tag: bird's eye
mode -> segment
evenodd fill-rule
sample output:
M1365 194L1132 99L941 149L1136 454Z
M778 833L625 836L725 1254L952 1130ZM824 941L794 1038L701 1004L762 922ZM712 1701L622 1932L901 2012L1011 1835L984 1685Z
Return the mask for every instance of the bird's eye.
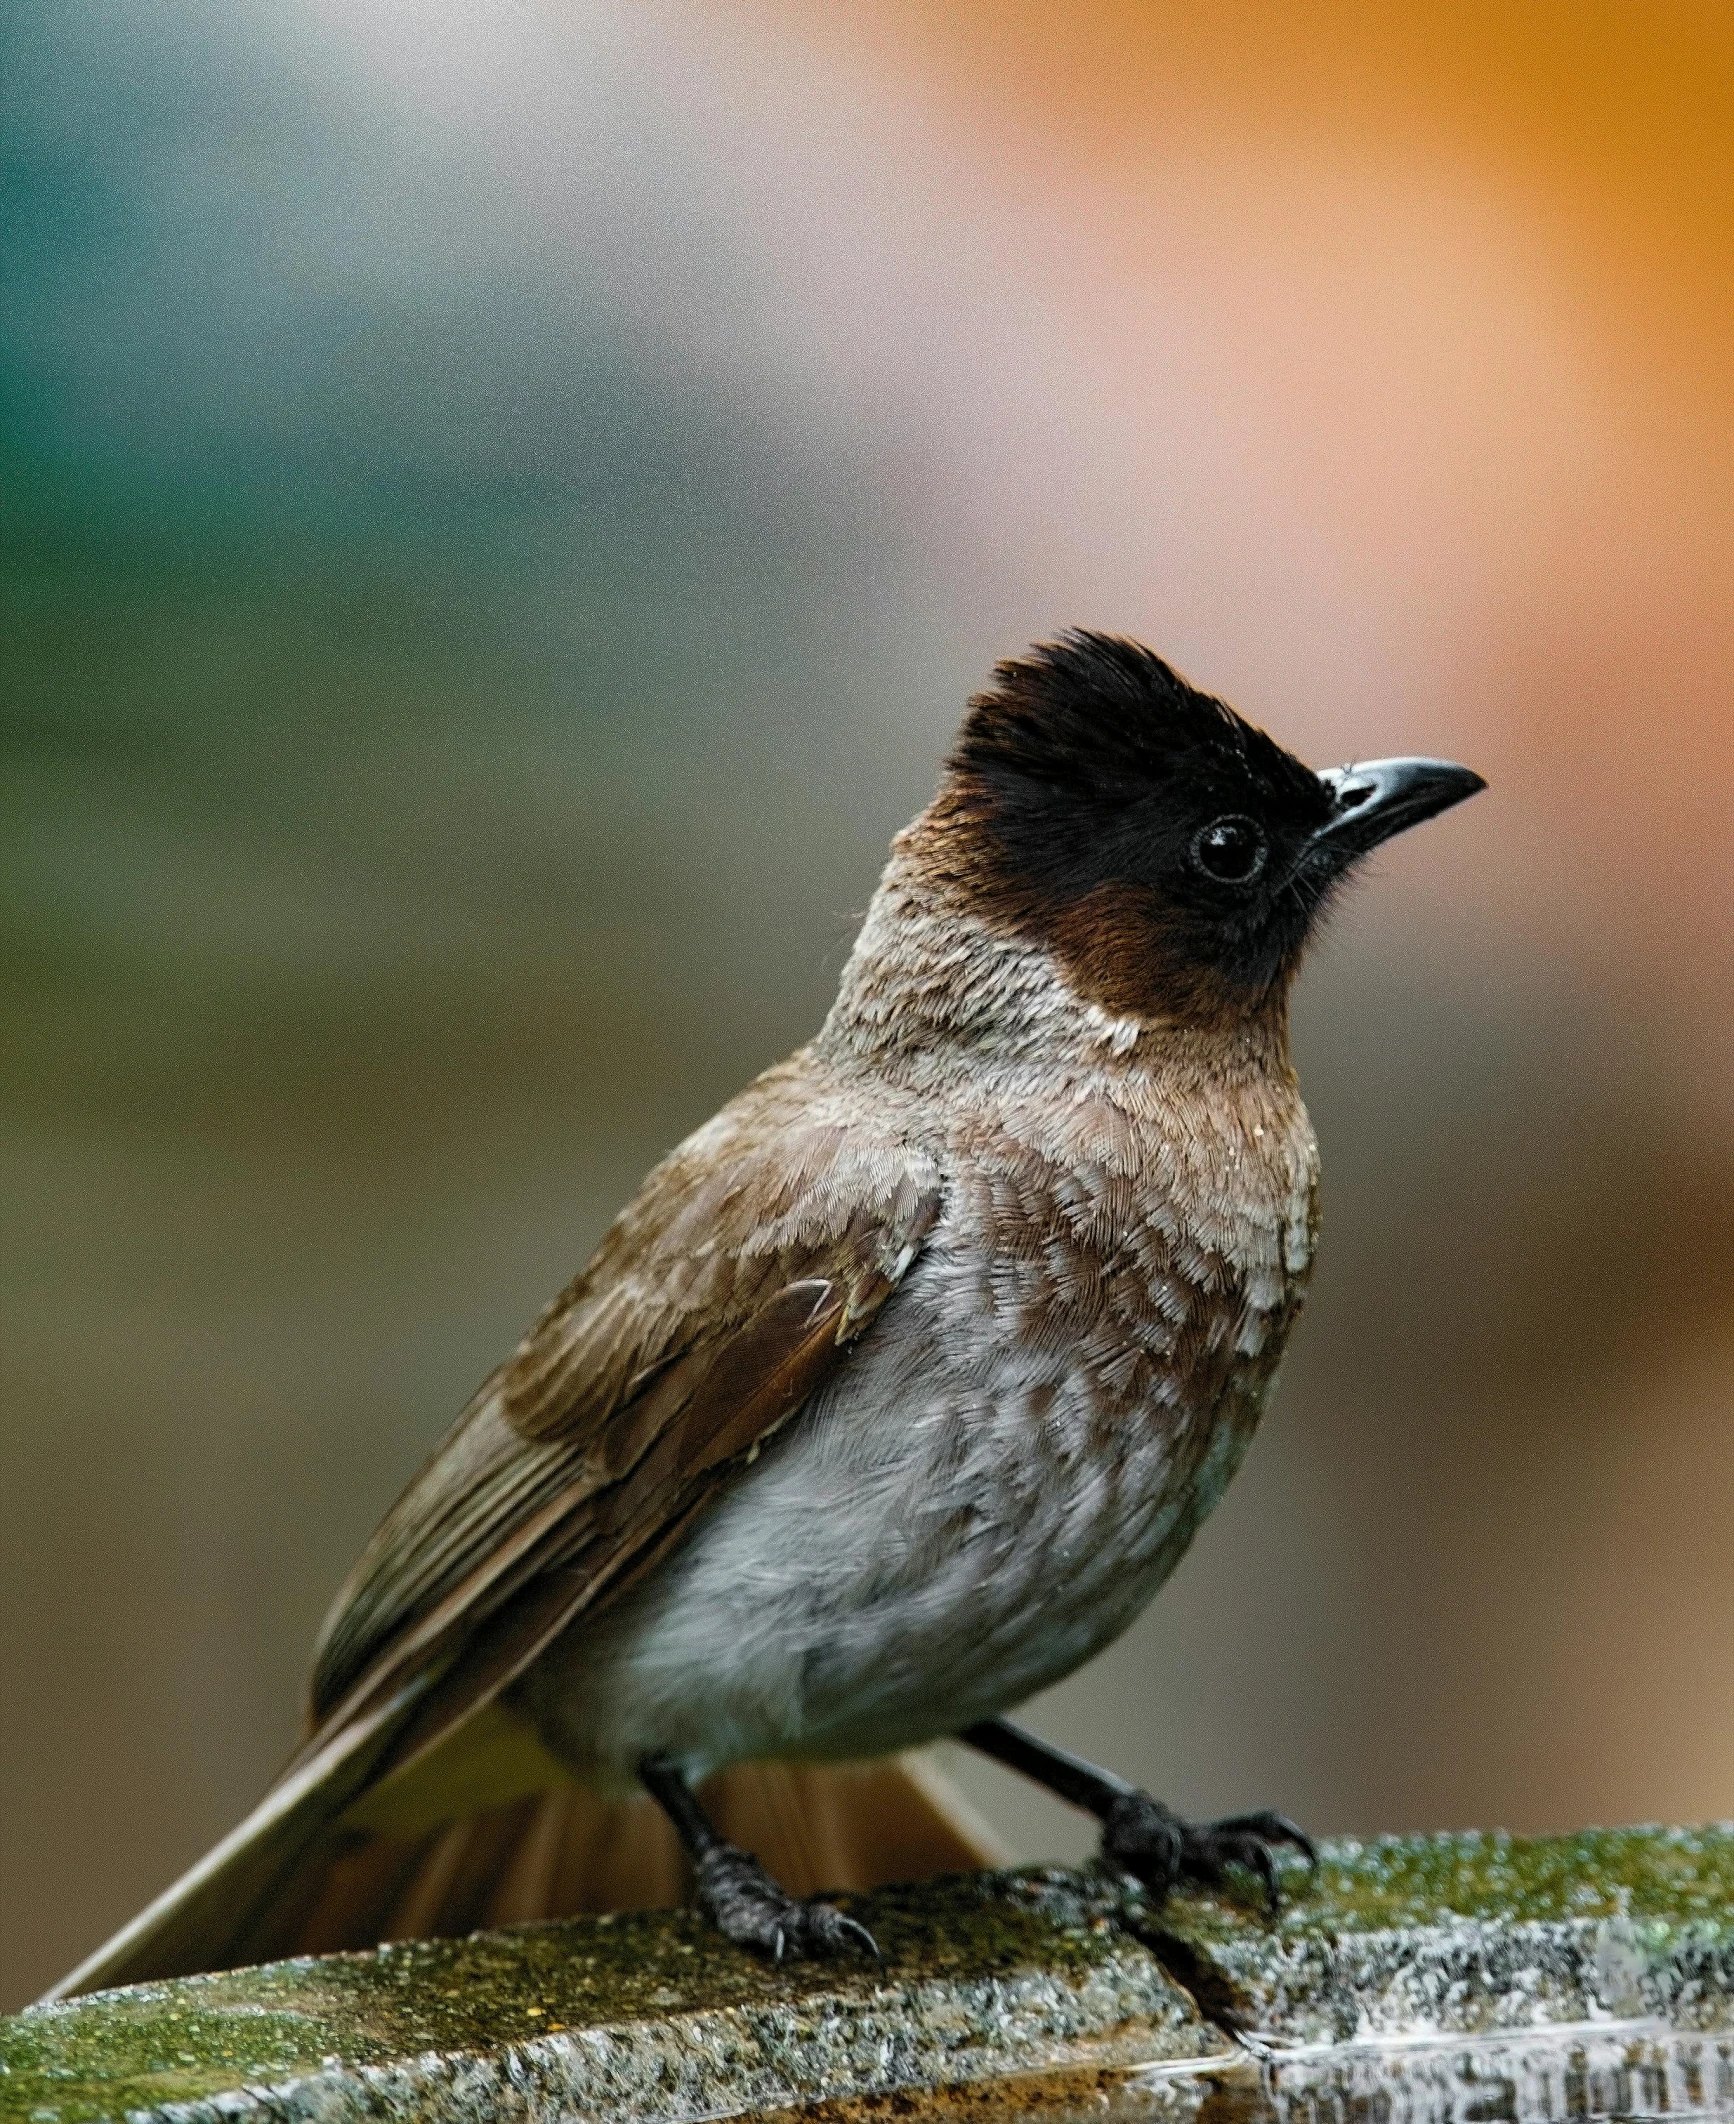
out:
M1264 866L1269 851L1264 834L1253 820L1242 815L1230 815L1213 821L1198 832L1192 843L1193 862L1211 878L1224 883L1245 884L1256 878Z

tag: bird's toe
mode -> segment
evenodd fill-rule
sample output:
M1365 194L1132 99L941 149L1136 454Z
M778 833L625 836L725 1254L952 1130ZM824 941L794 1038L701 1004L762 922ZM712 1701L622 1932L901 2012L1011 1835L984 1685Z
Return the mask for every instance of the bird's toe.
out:
M1131 1792L1117 1799L1104 1822L1102 1855L1144 1883L1160 1901L1182 1876L1189 1827L1169 1809L1143 1792Z
M789 1896L752 1855L730 1845L718 1845L707 1852L697 1865L698 1903L705 1914L730 1942L766 1955L773 1961L834 1958L851 1951L865 1951L878 1958L879 1948L866 1928L830 1904L817 1899L802 1901Z
M1141 1880L1160 1901L1181 1881L1216 1889L1227 1887L1230 1867L1251 1873L1261 1884L1268 1913L1274 1917L1280 1909L1282 1891L1276 1851L1287 1845L1299 1851L1310 1867L1317 1868L1317 1851L1308 1835L1287 1818L1269 1810L1223 1818L1211 1823L1189 1823L1143 1793L1134 1793L1117 1800L1104 1825L1103 1856Z

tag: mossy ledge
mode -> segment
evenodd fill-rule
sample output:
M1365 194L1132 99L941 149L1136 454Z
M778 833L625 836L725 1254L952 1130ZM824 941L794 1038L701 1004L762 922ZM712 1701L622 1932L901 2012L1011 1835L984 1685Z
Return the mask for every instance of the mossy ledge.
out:
M1734 1828L1632 1829L1529 1841L1488 1834L1331 1843L1316 1878L1285 1868L1286 1909L1275 1924L1228 1898L1176 1897L1160 1910L1118 1877L1042 1869L955 1878L848 1900L882 1945L884 1964L768 1967L719 1943L684 1912L545 1924L118 1990L14 2016L0 2025L0 2114L38 2124L343 2124L365 2118L432 2124L550 2124L557 2118L669 2124L1033 2075L1229 2059L1239 2035L1318 2045L1419 2033L1478 2035L1586 2022L1637 2021L1705 2034L1734 2029Z

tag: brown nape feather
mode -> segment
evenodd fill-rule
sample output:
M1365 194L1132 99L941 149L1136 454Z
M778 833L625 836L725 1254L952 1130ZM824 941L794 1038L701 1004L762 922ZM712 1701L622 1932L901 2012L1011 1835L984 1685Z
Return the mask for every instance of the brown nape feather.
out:
M607 1802L574 1783L404 1839L359 1831L308 1868L300 1893L273 1909L271 1929L243 1943L244 1959L365 1949L387 1939L460 1936L481 1927L685 1903L692 1892L692 1871L666 1818L646 1797ZM829 1889L855 1890L1006 1862L1009 1854L939 1774L917 1757L854 1765L745 1764L717 1774L701 1790L705 1805L725 1838L758 1855L775 1878L798 1897Z

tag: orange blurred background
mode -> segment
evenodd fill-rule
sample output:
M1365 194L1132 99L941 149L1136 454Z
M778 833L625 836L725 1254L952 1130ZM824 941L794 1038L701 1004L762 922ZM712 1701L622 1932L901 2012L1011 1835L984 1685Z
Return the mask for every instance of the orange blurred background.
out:
M7 235L7 944L3 2004L28 1998L230 1825L291 1743L304 1653L328 1594L404 1476L661 1151L817 1022L890 832L924 800L963 701L996 656L1074 621L1135 632L1317 763L1409 750L1466 758L1492 793L1389 852L1303 976L1296 1040L1325 1159L1320 1278L1265 1436L1174 1583L1127 1639L1030 1716L1193 1812L1276 1803L1322 1831L1705 1817L1734 1809L1734 861L1734 20L1711 6L554 5L29 0L15 42ZM970 1791L1027 1853L1079 1856L1089 1836L1058 1807L961 1758Z

